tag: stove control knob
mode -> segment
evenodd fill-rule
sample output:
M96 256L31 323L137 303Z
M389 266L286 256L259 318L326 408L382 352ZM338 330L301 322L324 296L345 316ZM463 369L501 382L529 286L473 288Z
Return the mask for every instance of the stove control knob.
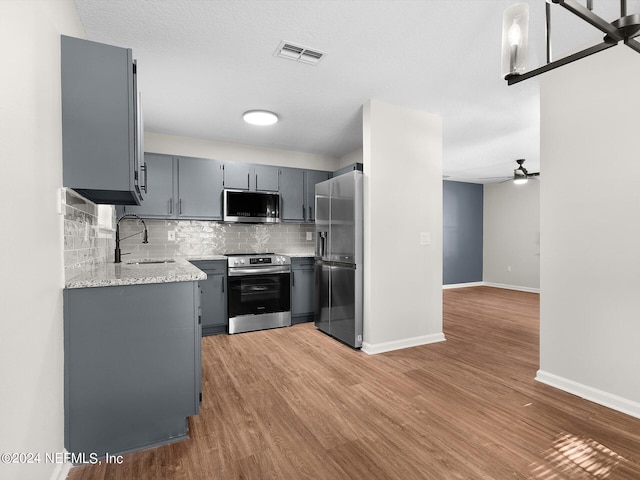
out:
M245 262L244 258L243 260L242 258L240 261L241 264L244 264Z

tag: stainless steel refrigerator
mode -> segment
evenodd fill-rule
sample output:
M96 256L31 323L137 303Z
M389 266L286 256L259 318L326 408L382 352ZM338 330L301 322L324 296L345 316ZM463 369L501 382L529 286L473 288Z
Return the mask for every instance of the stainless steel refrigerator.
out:
M318 329L355 348L362 347L363 323L363 176L361 171L352 171L316 185L315 206L316 215L315 290L315 324Z

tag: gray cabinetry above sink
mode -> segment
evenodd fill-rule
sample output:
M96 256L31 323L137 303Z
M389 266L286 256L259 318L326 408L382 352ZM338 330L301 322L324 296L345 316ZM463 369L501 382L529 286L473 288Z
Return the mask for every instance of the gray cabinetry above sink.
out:
M63 163L63 186L71 188L95 203L123 205L138 205L144 196L146 184L144 178L142 154L143 150L142 123L137 85L137 68L130 49L122 48L61 35L61 84Z
M125 207L125 213L132 213L144 218L221 220L222 163L214 159L186 157L175 157L167 155L146 153L145 157L150 191L141 206Z

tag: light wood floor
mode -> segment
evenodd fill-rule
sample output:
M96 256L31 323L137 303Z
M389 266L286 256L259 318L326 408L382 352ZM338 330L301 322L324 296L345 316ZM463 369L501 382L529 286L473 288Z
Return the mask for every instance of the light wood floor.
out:
M445 342L371 356L352 350L315 330L313 324L230 336L216 336L203 338L204 400L200 415L190 420L191 440L124 456L124 464L74 467L69 477L74 480L111 479L157 480L162 479L368 479L463 479L640 479L640 421L534 381L538 363L538 295L484 287L443 291Z

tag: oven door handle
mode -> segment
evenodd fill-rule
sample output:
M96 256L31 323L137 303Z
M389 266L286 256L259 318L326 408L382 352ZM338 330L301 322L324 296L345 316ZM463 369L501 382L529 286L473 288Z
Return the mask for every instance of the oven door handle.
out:
M290 273L290 268L287 266L269 266L271 267L247 268L232 268L228 269L228 276L258 275L277 274L283 274Z

